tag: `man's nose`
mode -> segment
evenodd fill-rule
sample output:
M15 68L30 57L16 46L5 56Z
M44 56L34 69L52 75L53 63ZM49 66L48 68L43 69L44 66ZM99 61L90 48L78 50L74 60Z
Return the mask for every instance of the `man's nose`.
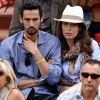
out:
M34 26L34 23L31 19L30 22L30 26Z
M92 79L90 75L87 79L89 81L93 80Z

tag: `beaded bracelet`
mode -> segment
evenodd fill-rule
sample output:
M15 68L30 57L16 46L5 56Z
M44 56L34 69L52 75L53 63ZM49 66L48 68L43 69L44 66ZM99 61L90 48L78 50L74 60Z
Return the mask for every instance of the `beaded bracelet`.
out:
M45 58L44 58L40 59L40 60L36 62L36 64L40 64L45 61Z

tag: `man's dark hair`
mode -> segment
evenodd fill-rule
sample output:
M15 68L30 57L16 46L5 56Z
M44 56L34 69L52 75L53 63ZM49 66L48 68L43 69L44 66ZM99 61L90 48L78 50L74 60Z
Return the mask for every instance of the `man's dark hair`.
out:
M97 64L100 66L100 61L99 61L95 59L88 59L88 61L87 59L83 65L87 63L92 65Z
M37 0L24 0L24 2L22 4L20 14L22 18L23 16L24 9L25 10L39 10L40 19L43 15L43 13L40 2Z

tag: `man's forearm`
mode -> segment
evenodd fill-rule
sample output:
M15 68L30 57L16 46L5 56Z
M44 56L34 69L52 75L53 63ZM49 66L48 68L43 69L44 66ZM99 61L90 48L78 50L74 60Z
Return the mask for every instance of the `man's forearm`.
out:
M46 77L47 75L48 77L48 67L49 63L45 60L44 60L41 62L42 59L46 59L44 58L43 57L39 50L34 54L34 56L36 63L40 61L40 62L41 63L37 64L40 72L42 76Z
M32 87L36 86L36 80L35 79L32 79L28 80L21 80L19 84L18 83L18 88L21 89Z

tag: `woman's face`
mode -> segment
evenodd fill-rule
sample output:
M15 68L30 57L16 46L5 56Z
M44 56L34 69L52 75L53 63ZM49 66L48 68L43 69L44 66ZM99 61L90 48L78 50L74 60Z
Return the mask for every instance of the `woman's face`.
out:
M2 70L0 68L0 91L4 88L7 82L7 80L6 76Z
M74 40L74 39L77 35L79 31L79 28L77 24L75 23L62 22L62 31L64 36L66 40Z

